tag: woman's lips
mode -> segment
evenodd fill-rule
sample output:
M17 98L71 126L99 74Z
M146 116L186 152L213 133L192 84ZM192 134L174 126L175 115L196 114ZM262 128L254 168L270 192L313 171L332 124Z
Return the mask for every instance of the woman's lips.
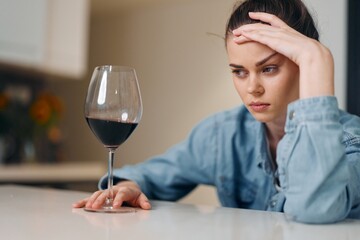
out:
M255 112L261 112L265 111L269 108L270 104L269 103L253 102L249 104L250 108Z

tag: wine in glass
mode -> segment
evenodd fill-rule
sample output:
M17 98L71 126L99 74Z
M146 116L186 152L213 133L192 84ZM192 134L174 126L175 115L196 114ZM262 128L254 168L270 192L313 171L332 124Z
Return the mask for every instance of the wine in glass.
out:
M108 212L125 212L134 211L134 209L129 207L113 208L113 171L114 155L117 148L128 139L137 126L142 116L142 101L135 69L129 67L106 65L104 66L99 66L95 68L88 88L85 105L85 117L88 124L94 134L103 144L109 150L108 169L108 175L107 198L101 209L84 209L89 211Z

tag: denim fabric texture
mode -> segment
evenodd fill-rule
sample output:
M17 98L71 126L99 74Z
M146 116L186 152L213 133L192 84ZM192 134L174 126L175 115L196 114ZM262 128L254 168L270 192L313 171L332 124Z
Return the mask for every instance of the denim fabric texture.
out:
M229 207L284 212L295 221L310 223L331 223L347 218L360 218L360 118L340 110L335 97L326 96L299 100L289 104L285 128L285 135L278 145L276 160L279 168L274 169L266 137L264 124L256 121L244 106L210 116L195 127L186 140L174 146L163 154L133 166L126 166L114 171L114 183L126 179L132 180L138 183L143 191L150 199L169 200L177 200L189 193L199 184L211 185L216 187L219 200L223 206ZM99 182L99 189L105 189L107 184L105 175Z

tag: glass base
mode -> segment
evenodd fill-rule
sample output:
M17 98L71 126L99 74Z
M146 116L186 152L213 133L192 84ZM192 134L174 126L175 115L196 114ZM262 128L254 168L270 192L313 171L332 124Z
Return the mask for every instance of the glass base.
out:
M136 208L128 207L112 208L114 207L103 207L98 209L88 208L84 208L85 211L91 212L108 213L134 213L136 212Z

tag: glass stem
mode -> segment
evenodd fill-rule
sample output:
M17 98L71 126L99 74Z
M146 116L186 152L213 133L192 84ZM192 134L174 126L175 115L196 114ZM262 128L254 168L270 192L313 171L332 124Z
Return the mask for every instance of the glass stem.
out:
M106 200L106 205L110 207L112 206L114 197L113 192L113 169L114 157L115 149L109 149L108 169L108 196Z

